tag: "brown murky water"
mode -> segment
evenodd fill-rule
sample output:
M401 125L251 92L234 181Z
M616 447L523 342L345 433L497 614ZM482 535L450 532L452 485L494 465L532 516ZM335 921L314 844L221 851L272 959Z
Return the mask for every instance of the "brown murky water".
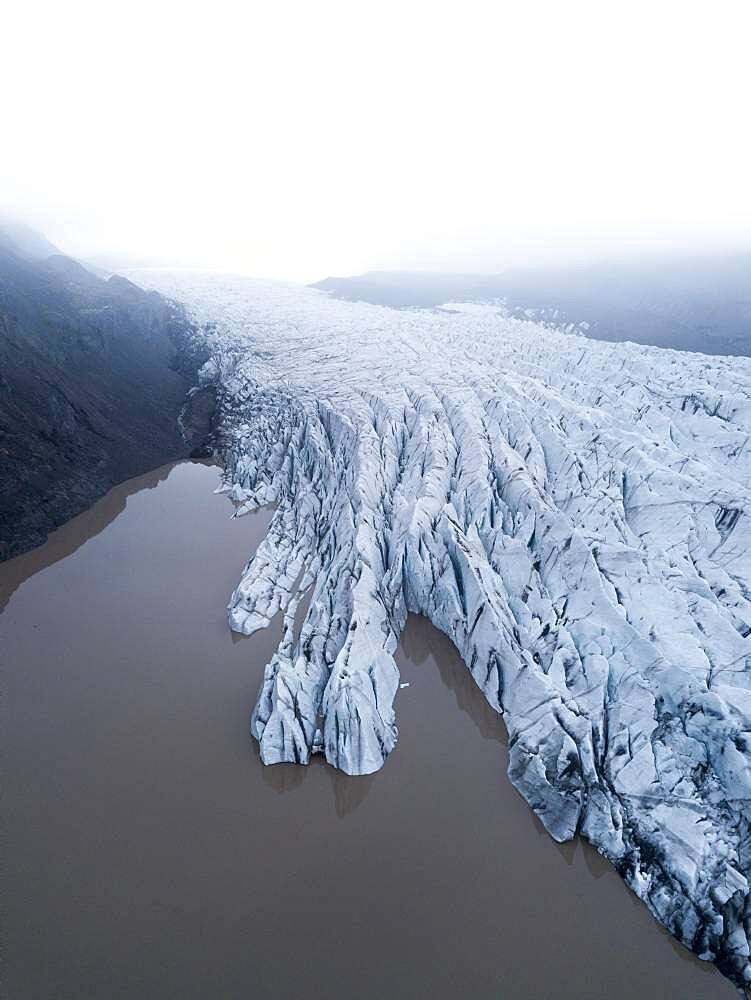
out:
M3 715L5 758L5 996L14 1000L250 998L352 1000L364 998L525 998L731 1000L735 991L718 973L674 944L599 857L581 844L560 848L550 840L506 779L503 723L487 706L449 642L422 620L410 620L399 657L407 687L398 693L399 746L379 775L349 779L317 761L308 768L262 766L246 727L263 668L279 634L239 639L228 632L224 610L229 595L269 518L267 511L232 521L228 500L213 495L217 469L188 462L127 483L53 536L46 546L0 567L0 655L5 668Z

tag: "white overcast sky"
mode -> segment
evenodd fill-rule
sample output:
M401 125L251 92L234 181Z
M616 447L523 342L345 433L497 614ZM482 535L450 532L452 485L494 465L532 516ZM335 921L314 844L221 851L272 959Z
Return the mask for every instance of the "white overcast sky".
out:
M558 255L751 244L751 1L622 0L492 3L329 0L200 3L8 0L3 6L0 66L0 209L41 228L66 251L86 255L114 253L302 280L387 266L486 271Z

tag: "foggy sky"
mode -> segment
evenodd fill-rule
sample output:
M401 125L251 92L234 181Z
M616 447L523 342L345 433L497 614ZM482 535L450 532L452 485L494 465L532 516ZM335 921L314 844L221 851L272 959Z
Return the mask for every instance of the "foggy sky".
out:
M41 228L66 251L89 257L104 253L304 280L390 267L494 271L512 263L624 251L751 245L751 132L748 128L750 5L744 2L661 2L471 3L364 2L166 3L71 3L12 3L4 9L1 96L0 210Z

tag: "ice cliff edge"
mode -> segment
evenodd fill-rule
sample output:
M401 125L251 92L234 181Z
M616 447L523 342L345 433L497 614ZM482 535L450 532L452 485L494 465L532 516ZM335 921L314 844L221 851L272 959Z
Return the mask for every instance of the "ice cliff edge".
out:
M230 603L230 624L249 634L283 615L284 637L265 674L251 724L265 762L305 762L317 751L348 774L369 773L380 767L398 740L393 703L399 680L393 654L408 612L423 614L453 640L489 703L504 716L509 735L509 778L559 842L581 833L614 864L659 920L699 956L714 961L739 986L751 985L751 808L751 362L585 340L470 305L412 312L334 301L313 290L195 277L161 276L165 291L187 301L195 321L211 328L212 355L201 376L218 390L225 486L241 512L269 502L277 506L268 535L247 567ZM311 600L297 638L294 618L303 595Z

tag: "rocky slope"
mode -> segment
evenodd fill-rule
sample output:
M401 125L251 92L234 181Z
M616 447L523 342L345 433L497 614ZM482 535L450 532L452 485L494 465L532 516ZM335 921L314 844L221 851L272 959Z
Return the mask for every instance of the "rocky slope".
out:
M202 413L192 429L190 408L185 416L188 442L179 431L178 419L200 359L194 352L193 331L180 308L118 276L103 281L70 258L46 252L53 248L43 238L21 227L0 228L0 538L0 560L42 543L49 531L86 507L116 483L186 454L206 436L207 413Z
M315 291L232 279L160 274L152 279L188 302L195 321L210 325L212 354L201 377L218 388L226 487L241 512L270 501L277 506L268 536L250 561L230 602L230 624L248 634L283 616L283 638L266 672L250 725L265 762L308 762L315 752L351 774L380 768L398 741L394 703L400 680L393 654L408 611L426 616L453 640L488 701L504 718L509 734L509 777L557 841L583 835L611 862L658 919L699 956L715 962L739 987L751 984L751 808L751 361L594 342L510 318L482 305L409 312L335 301ZM294 621L302 598L310 603L302 623Z

